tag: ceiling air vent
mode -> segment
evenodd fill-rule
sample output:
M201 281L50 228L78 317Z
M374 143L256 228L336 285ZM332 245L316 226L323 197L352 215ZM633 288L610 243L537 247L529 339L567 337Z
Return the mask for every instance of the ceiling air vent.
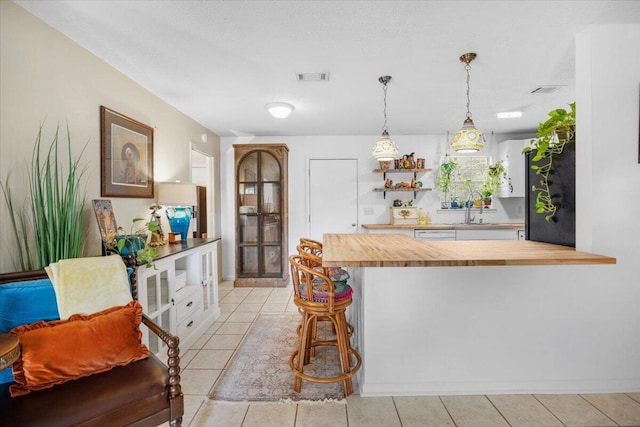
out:
M328 81L329 79L330 73L326 72L327 73L298 73L296 74L298 82L299 81Z
M535 94L543 94L552 93L557 91L561 89L563 86L557 86L559 85L553 86L549 85L547 86L540 86L531 91L530 93Z

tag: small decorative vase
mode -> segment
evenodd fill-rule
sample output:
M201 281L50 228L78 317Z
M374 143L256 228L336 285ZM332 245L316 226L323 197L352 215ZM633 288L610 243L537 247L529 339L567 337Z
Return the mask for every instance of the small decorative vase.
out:
M131 254L135 255L141 249L145 249L147 236L129 235L127 236L116 236L116 242L124 241L124 246L119 250L120 256L126 256Z
M181 240L186 242L189 228L190 224L190 221L193 211L191 207L184 207L178 206L176 207L168 207L166 210L166 215L169 221L171 230L173 232L179 232L181 235Z

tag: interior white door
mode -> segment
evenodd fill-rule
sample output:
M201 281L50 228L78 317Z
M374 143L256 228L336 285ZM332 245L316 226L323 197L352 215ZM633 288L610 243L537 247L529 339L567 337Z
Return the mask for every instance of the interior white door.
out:
M309 159L309 166L309 238L321 241L324 233L356 233L358 225L358 216L357 159Z

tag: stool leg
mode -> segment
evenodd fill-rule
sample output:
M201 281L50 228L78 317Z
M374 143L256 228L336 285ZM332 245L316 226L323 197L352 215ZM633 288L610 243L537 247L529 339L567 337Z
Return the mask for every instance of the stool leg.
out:
M342 373L348 373L351 369L351 363L349 351L350 345L346 323L346 317L343 311L336 313L334 318L336 322L332 322L336 330L336 335L340 359L342 371ZM353 388L351 378L343 379L343 385L345 397L349 395L353 392Z
M304 369L305 360L307 357L307 352L308 345L310 338L311 330L310 326L314 319L306 312L304 311L301 325L300 336L298 349L297 362L297 370L302 373ZM297 393L301 391L302 378L296 375L294 382L294 389Z

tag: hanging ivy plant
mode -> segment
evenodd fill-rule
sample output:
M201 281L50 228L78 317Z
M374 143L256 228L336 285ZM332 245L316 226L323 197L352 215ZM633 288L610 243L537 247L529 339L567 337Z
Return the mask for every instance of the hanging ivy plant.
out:
M523 153L534 151L531 164L532 169L540 179L538 183L531 188L536 194L536 213L545 215L547 221L554 220L558 207L554 202L549 186L550 185L549 176L553 171L554 159L563 152L566 144L575 142L575 126L576 112L574 103L569 104L571 110L555 109L548 113L549 117L544 123L540 123L536 134L537 138L532 140L530 146L524 148Z

